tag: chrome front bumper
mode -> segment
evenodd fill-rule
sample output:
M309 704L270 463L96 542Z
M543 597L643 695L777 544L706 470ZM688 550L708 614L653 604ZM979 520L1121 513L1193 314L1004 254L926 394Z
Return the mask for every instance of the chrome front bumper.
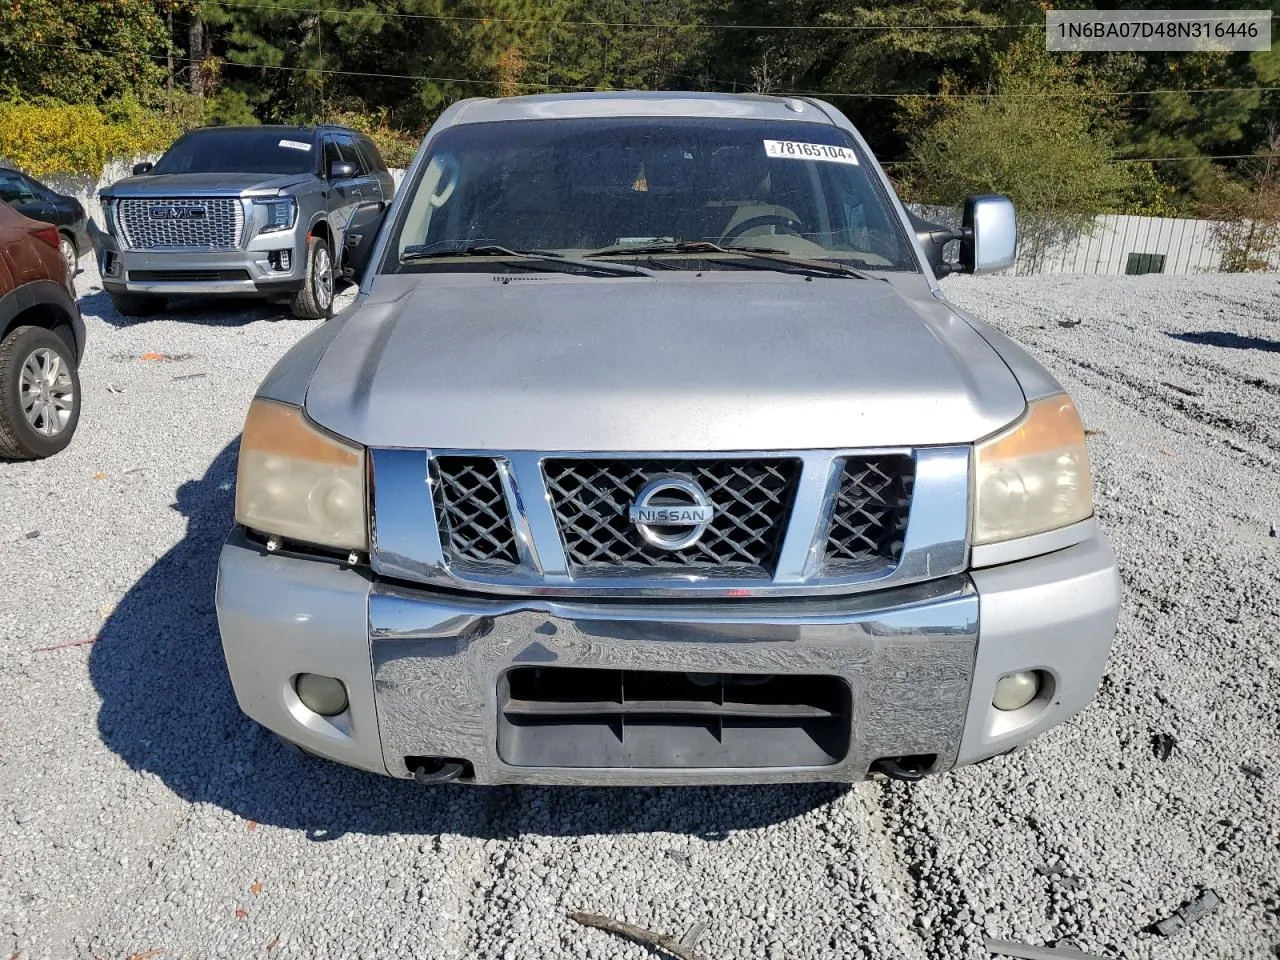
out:
M235 532L220 556L217 609L227 663L239 703L247 715L313 753L376 772L407 778L406 756L457 757L472 764L475 783L628 784L691 784L863 779L877 758L932 754L938 771L1007 751L1072 716L1091 701L1106 664L1118 614L1119 580L1111 550L1100 537L1040 558L856 597L698 602L645 601L613 602L468 597L390 586L336 563L269 553ZM831 766L746 768L588 768L512 766L498 756L499 680L514 665L840 676L852 690L852 737L847 755ZM336 719L313 714L297 699L292 680L301 671L342 678L351 703ZM1046 695L1012 714L991 707L995 682L1005 672L1038 668L1052 680Z

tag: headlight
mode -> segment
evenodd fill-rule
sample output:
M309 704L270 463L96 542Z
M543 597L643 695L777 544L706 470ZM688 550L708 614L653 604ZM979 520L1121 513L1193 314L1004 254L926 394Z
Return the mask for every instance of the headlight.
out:
M1088 518L1093 513L1091 476L1083 428L1073 403L1064 393L1032 402L1023 418L1011 428L975 445L975 492L973 544L980 545L1045 532Z
M294 224L296 213L296 203L291 197L281 199L254 200L255 205L265 216L265 222L259 229L259 233L268 233L291 229Z
M297 407L257 398L251 404L242 435L238 465L235 516L238 523L258 532L308 543L351 550L365 550L368 544L365 484L365 461L363 448L335 438L307 422Z

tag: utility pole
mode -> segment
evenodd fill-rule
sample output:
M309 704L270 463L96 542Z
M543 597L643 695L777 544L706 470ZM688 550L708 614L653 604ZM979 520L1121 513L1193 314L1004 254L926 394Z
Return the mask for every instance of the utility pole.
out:
M202 66L205 56L205 34L203 21L198 11L193 11L188 31L188 45L191 71L190 84L192 93L199 98L203 98L205 92Z

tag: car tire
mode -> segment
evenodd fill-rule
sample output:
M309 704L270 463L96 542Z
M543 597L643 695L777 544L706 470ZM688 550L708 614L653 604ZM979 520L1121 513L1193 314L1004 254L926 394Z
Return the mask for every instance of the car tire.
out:
M59 233L59 250L67 264L69 277L74 278L78 272L79 251L74 238L65 233Z
M19 326L0 342L0 457L23 460L44 458L60 452L69 444L77 427L81 401L80 383L72 351L64 339L49 329L31 326Z
M308 247L306 273L302 288L293 296L291 309L294 316L301 319L324 319L332 315L335 287L335 272L332 254L326 241L318 237L311 237Z
M143 317L155 315L164 309L166 302L165 297L144 294L116 293L108 291L110 299L117 312L126 317Z

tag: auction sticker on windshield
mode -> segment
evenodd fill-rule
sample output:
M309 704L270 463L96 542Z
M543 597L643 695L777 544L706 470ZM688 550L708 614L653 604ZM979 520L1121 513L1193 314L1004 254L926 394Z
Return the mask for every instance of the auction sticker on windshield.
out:
M858 165L857 156L851 148L826 144L811 143L791 141L763 140L766 156L772 158L805 159Z

